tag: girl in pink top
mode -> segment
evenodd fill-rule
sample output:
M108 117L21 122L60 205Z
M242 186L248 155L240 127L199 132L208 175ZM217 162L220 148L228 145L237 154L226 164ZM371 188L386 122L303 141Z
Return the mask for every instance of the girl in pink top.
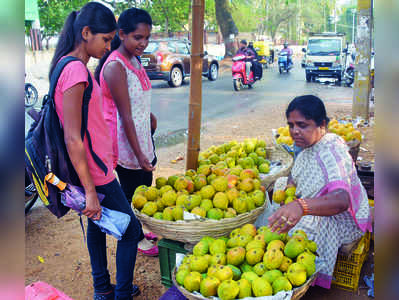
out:
M140 291L132 283L138 242L144 237L140 223L136 218L122 190L113 173L113 154L112 147L109 142L110 138L109 131L103 116L103 102L101 89L86 66L90 57L101 58L110 48L110 44L115 35L117 25L113 13L101 3L89 2L79 12L73 11L66 20L50 67L50 77L57 63L66 56L72 56L79 59L68 64L61 73L56 87L54 99L57 113L63 126L65 143L72 163L78 175L86 196L86 208L82 213L88 217L87 238L87 245L89 252L92 270L95 300L110 300L119 299L129 300ZM118 241L116 258L117 282L116 288L110 284L110 277L107 266L106 236L92 220L99 220L101 216L101 207L97 196L97 192L105 195L101 205L110 209L116 210L129 214L132 219L122 239ZM82 141L81 134L83 93L88 85L88 76L92 76L93 88L89 104L87 128L91 138L93 151L105 165L100 168L94 160L88 145L87 134Z
M130 202L137 187L141 185L152 186L152 173L156 161L151 133L155 131L156 120L151 111L151 84L146 72L138 58L147 46L151 31L152 21L150 15L142 9L131 8L124 11L118 19L119 32L111 44L111 51L102 58L96 70L96 79L100 83L104 98L104 115L112 137L112 144L114 152L114 163L121 185L126 197ZM158 247L145 239L139 243L139 251L144 254L154 256L158 254Z

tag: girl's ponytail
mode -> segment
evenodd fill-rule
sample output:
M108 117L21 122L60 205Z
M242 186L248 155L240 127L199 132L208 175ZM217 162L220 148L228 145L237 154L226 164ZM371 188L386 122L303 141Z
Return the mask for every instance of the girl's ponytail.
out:
M95 70L95 78L98 83L99 85L100 83L100 74L103 66L105 62L111 53L119 47L121 43L121 41L117 33L114 37L114 38L111 43L111 50L106 53L99 61L98 65Z
M56 65L60 58L73 50L75 43L75 38L74 25L78 12L73 10L69 15L66 20L62 31L60 35L54 55L50 65L49 80L51 77L51 75Z

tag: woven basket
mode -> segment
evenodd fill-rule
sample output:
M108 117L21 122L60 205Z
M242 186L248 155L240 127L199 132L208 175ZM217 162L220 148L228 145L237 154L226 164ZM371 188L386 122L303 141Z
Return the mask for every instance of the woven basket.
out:
M301 286L293 289L293 293L291 299L292 300L297 300L301 298L306 293L308 289L315 280L317 275L317 273L315 273ZM207 298L201 295L196 295L190 292L176 282L176 267L175 267L172 273L172 279L173 283L179 290L184 296L190 300L208 300L211 298Z
M266 149L267 153L267 157L270 161L274 162L279 161L283 167L276 173L271 175L262 175L261 184L265 187L267 191L272 191L274 182L280 177L288 176L290 172L293 165L293 158L284 148L279 145L272 147L267 147Z
M357 159L360 147L361 142L357 140L354 140L347 142L347 144L349 148L349 152L355 164L357 161Z
M246 213L241 214L233 218L225 218L220 220L206 219L201 220L171 221L159 220L140 213L137 209L133 209L135 214L148 229L158 235L160 235L165 238L185 243L194 244L200 241L203 236L210 236L216 238L226 236L234 229L249 223L253 224L258 217L270 204L269 198L266 192L264 205Z

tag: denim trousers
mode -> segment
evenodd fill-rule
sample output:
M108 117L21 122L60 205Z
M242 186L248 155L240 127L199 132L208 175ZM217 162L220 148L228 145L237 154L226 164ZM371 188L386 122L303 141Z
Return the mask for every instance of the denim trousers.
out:
M115 299L131 299L131 295L133 290L133 280L134 270L137 252L138 242L144 238L141 224L134 214L130 205L125 196L125 195L116 179L108 184L96 187L96 191L105 195L101 205L110 209L119 211L130 215L131 219L130 223L121 239L117 242L116 263L116 278ZM110 281L110 277L107 266L106 238L106 234L102 232L98 226L88 218L87 235L87 245L90 257L92 271L94 290L99 293L107 293L111 288Z

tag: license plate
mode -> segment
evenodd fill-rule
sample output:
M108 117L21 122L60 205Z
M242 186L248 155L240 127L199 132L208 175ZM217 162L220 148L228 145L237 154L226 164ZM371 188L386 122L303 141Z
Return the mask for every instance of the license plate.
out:
M329 67L319 67L319 70L329 70Z

